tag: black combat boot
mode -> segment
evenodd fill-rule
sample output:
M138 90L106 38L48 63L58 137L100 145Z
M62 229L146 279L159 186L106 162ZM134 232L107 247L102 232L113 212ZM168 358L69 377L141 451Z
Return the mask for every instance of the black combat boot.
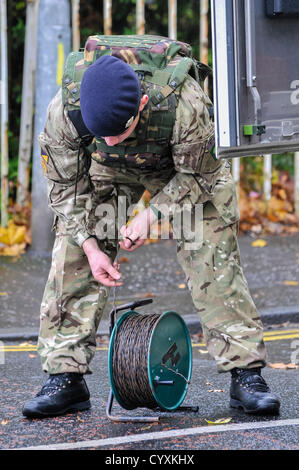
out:
M62 373L60 374L50 375L44 386L42 388L33 399L28 400L25 404L22 411L24 416L31 418L40 418L48 416L57 416L72 411L76 411L89 409L91 405L89 400L90 396L87 386L82 374L72 373Z
M247 413L254 414L278 414L280 406L279 398L272 393L261 375L261 368L247 369L243 369L235 368L231 371L232 377L230 392L230 407L242 409Z

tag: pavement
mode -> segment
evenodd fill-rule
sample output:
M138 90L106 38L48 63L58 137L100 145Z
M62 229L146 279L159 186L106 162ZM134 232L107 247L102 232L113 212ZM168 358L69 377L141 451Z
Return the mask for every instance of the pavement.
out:
M289 237L262 237L268 242L264 248L254 248L250 245L254 239L243 235L239 240L243 267L249 286L265 327L264 336L268 353L268 365L262 373L274 392L280 397L282 405L279 416L251 416L229 407L230 374L217 374L213 359L209 356L201 334L200 324L187 289L183 272L176 260L175 245L171 240L145 246L133 253L120 252L120 257L124 257L121 268L126 284L117 290L117 304L144 298L153 298L154 303L139 310L160 313L167 310L174 310L183 315L191 334L192 341L193 369L191 382L184 405L199 405L199 412L158 413L143 409L124 411L116 402L113 406L112 415L124 414L131 416L153 415L161 417L159 423L118 423L107 418L106 413L109 385L107 362L108 340L108 315L113 303L110 297L98 334L98 346L92 365L93 374L87 376L86 380L91 393L92 409L79 413L69 413L62 417L29 420L23 417L21 412L24 402L39 390L46 377L41 370L36 346L39 318L39 307L50 264L50 258L29 252L17 261L10 258L0 258L0 449L62 449L93 449L107 452L132 451L147 451L146 459L161 452L166 453L187 451L190 457L200 450L287 450L299 450L299 393L298 388L299 368L287 368L286 364L299 364L299 235ZM207 421L214 422L222 418L229 421L221 425L209 425Z
M273 369L266 367L262 373L273 391L281 398L281 410L279 416L255 416L247 415L229 406L229 396L230 374L217 374L214 362L209 356L201 337L192 343L193 369L190 387L183 405L195 405L199 407L199 412L173 412L157 413L144 409L128 411L121 409L117 402L113 405L112 416L160 416L160 422L152 423L119 423L106 417L106 408L109 392L109 383L107 365L108 342L99 342L92 364L93 374L85 376L91 395L91 409L80 413L69 413L61 417L40 419L27 419L22 416L22 408L25 401L35 395L46 378L40 367L40 362L34 343L5 342L3 349L5 356L5 364L0 365L0 449L59 450L78 450L89 449L113 452L126 451L146 451L151 454L187 451L192 455L201 450L299 450L299 391L298 387L299 369ZM270 363L289 363L293 342L299 345L299 324L296 328L281 330L271 329L264 334ZM207 421L215 422L220 419L230 420L226 425L208 425Z
M264 238L267 242L266 247L251 247L254 238L242 235L239 240L243 269L253 298L265 325L276 324L287 322L299 322L299 235L282 237L269 236ZM174 310L183 316L191 332L195 333L200 330L200 322L186 285L184 274L176 258L176 247L174 240L167 240L142 247L132 253L120 252L121 265L124 281L124 285L116 290L117 304L126 303L137 299L153 297L153 304L139 311L161 313L167 310ZM40 256L29 251L18 260L7 257L0 257L0 340L37 339L39 325L39 310L45 284L48 274L51 260L50 256ZM108 317L113 303L110 295L97 335L108 334Z

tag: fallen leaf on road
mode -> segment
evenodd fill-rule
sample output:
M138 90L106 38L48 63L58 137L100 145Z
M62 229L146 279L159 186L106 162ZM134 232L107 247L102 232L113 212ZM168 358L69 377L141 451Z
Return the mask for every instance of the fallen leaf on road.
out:
M118 261L120 263L128 263L129 261L129 259L125 256L121 257Z
M10 246L6 246L0 249L0 255L5 256L19 256L25 252L26 245L25 241L24 243L16 244Z
M6 296L9 294L6 292L0 292L0 296Z
M151 428L159 423L156 422L154 422L149 425L141 428L142 432L144 430L152 429Z
M192 341L197 342L203 337L203 333L201 332L194 334L191 335Z
M154 244L159 242L160 240L157 238L153 239L149 239L145 240L144 245Z
M218 425L225 424L229 423L232 419L233 418L221 418L215 421L210 421L205 419L206 422L210 425Z
M268 365L270 368L277 369L298 369L299 367L299 365L297 365L293 363L286 364L284 363L268 363Z
M29 354L29 358L35 358L38 357L34 354Z
M284 281L283 283L284 285L295 286L299 286L299 281Z
M19 347L30 347L28 346L32 347L33 346L32 343L26 342L19 344Z
M206 350L198 349L198 351L202 354L208 354L208 351Z
M0 242L6 245L13 245L23 243L25 238L26 228L27 227L23 226L16 225L11 219L8 223L8 224L7 228L1 227L0 228Z
M182 289L186 288L186 284L180 284L179 283L178 288Z
M207 391L210 393L214 393L225 392L225 390L223 389L211 389Z
M1 422L1 425L7 425L8 421L7 419L3 419Z
M252 242L251 246L254 247L263 247L267 245L267 242L265 240L261 239L259 239L255 240L254 242Z
M96 340L97 343L100 344L108 344L109 342L109 337L105 335L100 335Z

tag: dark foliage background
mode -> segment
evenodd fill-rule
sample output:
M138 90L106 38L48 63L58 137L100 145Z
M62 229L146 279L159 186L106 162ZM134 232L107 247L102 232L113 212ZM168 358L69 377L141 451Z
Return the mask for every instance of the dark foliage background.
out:
M14 196L17 177L20 119L22 94L22 81L24 46L26 15L26 1L10 0L7 2L8 12L9 95L10 104L9 109L9 175L11 191L11 195ZM186 0L178 2L178 38L193 45L193 54L199 58L199 0ZM81 0L80 4L81 26L81 46L82 48L89 34L103 33L103 0ZM113 34L135 34L136 12L136 0L114 0L112 12L113 21L112 30ZM145 5L146 27L146 33L168 36L168 2L164 0L147 0Z
M193 45L193 52L197 57L199 53L199 20L200 0L185 0L178 2L178 7L177 15L178 21L177 25L178 33L178 38ZM97 32L103 33L103 0L81 0L80 15L81 13L81 45L83 46L85 41L89 34ZM113 19L112 30L112 34L135 34L136 14L136 0L115 0L112 4L112 15ZM145 18L146 22L145 31L146 34L156 34L166 36L168 35L168 0L145 0Z
M22 80L24 45L26 14L26 1L14 0L7 1L8 9L9 83L9 153L10 159L9 164L10 196L14 198L16 190L20 121L22 92ZM191 44L193 48L193 55L199 59L199 48L200 0L185 0L178 2L177 27L179 39ZM81 0L80 4L81 26L81 46L82 48L89 34L103 33L103 0ZM112 15L113 19L112 34L132 34L136 32L135 26L136 20L136 0L112 0ZM168 36L168 0L146 0L145 7L146 29L145 33ZM262 191L262 169L263 161L261 157L243 159L243 179L250 175L254 175L249 181L251 188L258 191ZM273 155L273 166L279 171L285 171L292 176L294 171L293 154ZM212 54L210 50L209 59L211 65Z

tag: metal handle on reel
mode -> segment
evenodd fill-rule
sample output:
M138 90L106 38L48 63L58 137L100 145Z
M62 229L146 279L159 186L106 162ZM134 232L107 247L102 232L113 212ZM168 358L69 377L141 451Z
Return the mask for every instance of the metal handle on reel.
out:
M149 298L151 299L144 299L132 302L118 306L119 307L114 306L109 315L110 319L109 335L110 337L115 324L115 314L120 311L128 309L129 310L133 310L142 306L145 305L149 304L153 302L153 299Z
M153 416L149 417L145 416L126 416L122 415L112 416L111 412L113 403L114 395L112 389L110 389L109 396L106 409L106 416L111 420L117 422L138 422L142 423L153 422L157 422L161 421L159 416Z

